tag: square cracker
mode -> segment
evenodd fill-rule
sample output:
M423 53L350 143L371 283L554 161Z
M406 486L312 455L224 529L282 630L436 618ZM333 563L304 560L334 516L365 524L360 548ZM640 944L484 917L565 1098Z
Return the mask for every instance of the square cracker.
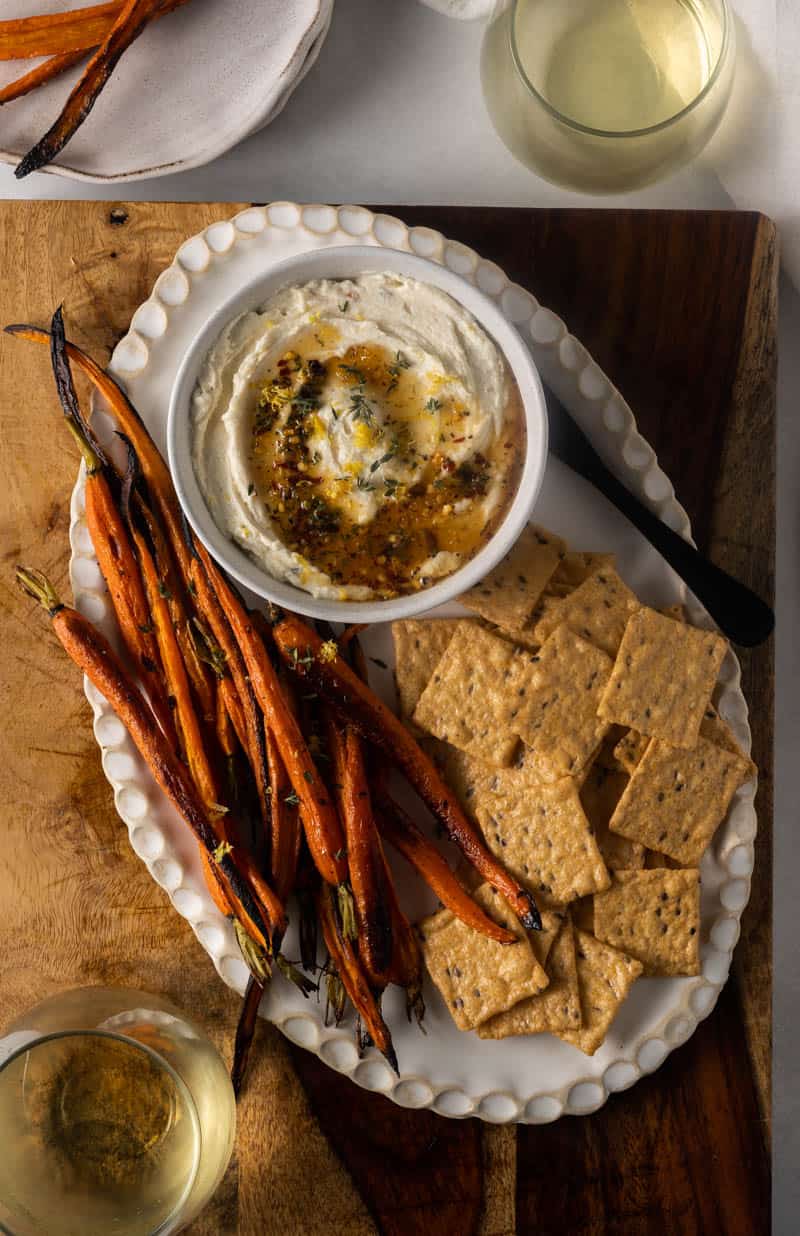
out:
M531 616L544 588L555 571L566 549L562 539L535 524L529 524L506 556L478 585L459 598L462 604L499 626L511 630L524 627Z
M719 715L713 705L709 703L700 725L699 734L716 745L738 754L744 759L749 760L730 727ZM631 774L640 761L651 738L634 730L628 730L614 747L614 754L618 761ZM750 763L754 773L756 766Z
M720 716L713 704L709 704L704 714L700 727L700 735L720 747L738 755L750 765L751 772L754 776L757 770L756 766L741 746L728 723Z
M516 664L512 684L517 693L516 716L511 713L511 722L528 749L525 757L530 766L537 769L542 780L553 781L565 776L577 776L598 747L608 727L597 715L597 708L611 670L611 660L606 654L564 626L559 626L537 653L520 653Z
M611 771L618 772L627 771L619 761L616 755L616 747L621 738L630 731L620 726L612 725L608 730L594 758L594 762Z
M698 869L617 871L610 889L596 895L594 902L594 934L600 940L625 952L642 963L644 975L662 976L695 975L700 973L699 941L700 919L700 874Z
M574 782L567 778L551 784L531 785L524 773L514 770L498 770L476 780L472 804L487 843L503 864L537 899L549 904L564 905L577 898L609 886L608 873L583 811Z
M531 945L534 955L541 966L549 973L547 964L553 947L558 937L569 911L565 908L546 909L541 906L540 913L542 924L541 930L528 932L528 940Z
M692 747L697 739L699 728L728 646L727 641L716 633L684 625L647 608L640 608L628 621L611 676L600 704L600 714L608 721L627 725L643 734L660 738L679 747Z
M534 956L540 965L545 969L551 949L569 911L566 907L545 908L540 905L541 930L527 932L527 939L532 949ZM472 895L482 882L481 876L462 854L456 864L455 873L460 882Z
M603 553L567 551L544 590L544 595L563 598L571 593L600 568L615 568L615 554Z
M540 646L539 642L533 639L527 628L523 628L511 630L494 624L484 623L485 629L516 646L531 651L538 651Z
M477 1030L479 1037L486 1039L501 1039L506 1037L567 1029L577 1030L581 1024L581 1010L578 989L573 928L567 915L551 951L547 966L549 985L542 993L520 1002L508 1010L484 1022Z
M512 645L481 627L462 624L455 632L413 712L413 722L422 729L491 765L500 766L508 764L518 743L510 714L514 704L510 680L518 655Z
M544 595L561 598L567 595L580 585L587 577L590 571L587 565L587 555L579 551L567 551L563 556L558 566L545 587Z
M623 773L606 769L601 765L593 762L580 792L581 803L603 859L611 872L621 869L632 870L644 866L644 846L609 831L609 822L628 782L628 777Z
M613 657L617 651L631 613L640 607L640 602L612 567L604 566L594 572L555 606L544 611L533 626L533 637L543 644L559 624L565 624L584 638Z
M462 622L475 626L475 620L463 619L440 619L436 620L404 620L391 623L395 655L395 676L401 717L408 722L424 689L456 630ZM420 733L412 723L411 728Z
M446 909L421 921L417 926L428 971L459 1029L469 1030L526 998L539 993L548 985L547 975L535 957L526 933L497 892L486 883L472 893L476 901L497 921L508 927L518 936L517 944L501 944L486 937L466 925Z
M557 1036L576 1046L587 1055L593 1055L601 1045L620 1006L626 998L635 980L643 972L640 962L596 939L593 935L579 930L576 934L576 961L582 1016L582 1028L578 1030L555 1030Z
M610 820L611 830L677 860L685 867L697 866L716 829L726 814L733 794L752 774L750 761L699 737L695 748L685 750L654 739L633 774Z
M628 774L632 773L640 761L650 741L650 737L630 728L622 736L614 748L613 754L620 765Z

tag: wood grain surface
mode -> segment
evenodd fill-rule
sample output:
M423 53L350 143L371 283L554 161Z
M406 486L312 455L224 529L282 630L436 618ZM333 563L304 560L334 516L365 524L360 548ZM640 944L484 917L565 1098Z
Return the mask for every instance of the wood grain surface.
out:
M538 1128L498 1129L403 1111L348 1084L260 1024L249 1086L241 1102L235 1159L212 1205L192 1227L192 1236L387 1233L578 1234L757 1236L768 1230L769 1137L772 649L770 645L741 657L760 779L756 873L733 974L714 1014L657 1072L592 1116ZM239 1002L220 982L192 933L131 851L103 775L77 675L12 579L18 560L42 566L66 593L68 508L77 462L59 427L56 402L41 352L4 337L0 343L2 490L0 494L0 611L3 621L2 729L0 751L3 857L0 867L0 989L4 1022L45 995L77 984L110 983L160 991L197 1015L228 1058ZM770 597L774 563L775 236L771 223L756 215L502 210L404 207L395 212L473 245L563 316L626 395L691 516L698 541L714 558ZM0 203L0 312L3 320L44 321L62 300L70 333L103 362L183 238L236 210L233 204Z

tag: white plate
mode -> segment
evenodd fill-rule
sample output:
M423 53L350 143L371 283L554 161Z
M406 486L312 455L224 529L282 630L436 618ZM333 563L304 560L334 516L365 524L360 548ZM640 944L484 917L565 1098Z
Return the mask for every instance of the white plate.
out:
M325 1028L320 1006L277 977L261 1009L292 1040L316 1052L329 1065L406 1106L428 1107L450 1116L476 1115L491 1121L549 1122L564 1113L584 1113L599 1108L610 1092L624 1089L659 1066L669 1051L684 1042L713 1007L728 973L742 910L748 900L756 823L753 782L740 789L702 864L702 975L688 979L639 979L597 1054L592 1058L548 1035L494 1043L457 1031L435 991L427 990L427 1036L406 1024L399 991L390 990L384 1003L403 1073L398 1080L374 1049L359 1061L350 1024ZM689 521L621 396L561 321L491 263L428 228L407 228L401 221L356 207L299 206L280 202L265 208L251 208L187 241L132 319L131 329L115 350L110 368L122 380L162 449L171 386L189 340L216 306L273 262L308 248L354 242L408 249L445 263L493 296L530 345L543 377L580 422L613 470L674 528L689 537ZM87 685L105 770L134 849L193 929L225 981L242 993L248 977L231 929L207 895L193 838L152 782L124 730L97 692ZM685 595L674 575L631 526L592 488L551 460L535 516L581 548L616 551L623 576L650 604L667 604ZM113 627L83 516L83 475L72 494L71 577L77 605L112 634ZM736 658L731 653L723 665L717 703L747 749L750 737ZM411 915L432 908L418 880L398 866L401 896ZM375 627L364 639L368 654L391 663L391 640L386 627ZM391 697L391 673L373 666L375 687ZM704 623L704 610L689 596L691 620ZM297 955L292 933L284 946L289 956Z
M317 58L332 18L333 0L194 0L151 25L124 55L87 121L47 171L53 174L102 184L166 175L208 163L275 118ZM40 89L2 108L2 162L14 164L48 130L82 71L82 64ZM75 8L74 0L14 0L13 17ZM36 61L0 61L0 86L25 73Z

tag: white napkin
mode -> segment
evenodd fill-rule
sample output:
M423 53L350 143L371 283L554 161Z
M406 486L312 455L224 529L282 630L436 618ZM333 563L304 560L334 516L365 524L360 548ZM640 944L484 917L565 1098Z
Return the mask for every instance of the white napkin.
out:
M735 208L757 210L771 216L780 225L782 261L796 286L800 289L800 0L734 0L737 47L737 63L731 102L717 133L696 161L698 168L715 173ZM453 18L474 19L485 17L495 0L421 0L430 7ZM657 197L647 205L658 205Z

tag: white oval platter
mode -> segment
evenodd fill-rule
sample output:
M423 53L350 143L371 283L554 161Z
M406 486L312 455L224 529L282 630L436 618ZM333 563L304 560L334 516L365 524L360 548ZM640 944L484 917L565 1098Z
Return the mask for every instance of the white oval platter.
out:
M426 1036L405 1022L401 993L390 988L384 1005L400 1061L399 1079L373 1048L360 1060L354 1045L352 1023L325 1027L322 1002L306 1000L289 984L276 977L262 1004L262 1012L290 1038L357 1082L406 1106L425 1107L453 1117L478 1116L488 1121L546 1123L564 1114L584 1114L599 1108L610 1093L628 1088L688 1038L713 1007L726 980L750 888L756 822L753 781L740 789L702 864L702 974L691 978L638 980L599 1051L592 1058L549 1035L490 1042L457 1031L437 993L427 987ZM410 250L447 265L491 294L528 343L545 381L574 415L617 475L671 526L689 538L689 520L622 397L561 320L494 265L437 232L354 206L333 207L275 203L263 208L250 208L186 241L132 318L131 328L115 349L110 367L128 391L162 450L170 388L189 340L220 303L275 262L308 248L357 242ZM124 730L103 698L87 683L103 765L133 847L193 929L225 982L242 993L248 977L231 928L207 894L193 838L153 783ZM684 599L694 623L709 625L705 613L646 542L594 489L551 459L535 517L583 549L614 550L623 576L645 601L658 606ZM74 489L71 511L71 580L77 606L114 638L114 627L83 516L84 474ZM717 693L718 708L748 750L750 737L737 660L731 652L724 663ZM411 916L433 908L419 881L397 867L401 898ZM385 625L367 632L366 653L391 665L391 636ZM373 685L390 701L393 694L391 671L373 665ZM291 959L298 955L291 929L283 949ZM109 433L110 425L100 409L97 426Z
M318 57L332 18L332 0L192 0L184 7L152 24L125 54L88 119L60 155L46 170L49 174L98 183L115 183L163 176L206 164L273 120ZM3 107L0 161L13 164L48 130L82 71L83 63L38 90ZM14 0L14 18L74 8L76 0ZM36 61L0 61L0 86L16 78Z

